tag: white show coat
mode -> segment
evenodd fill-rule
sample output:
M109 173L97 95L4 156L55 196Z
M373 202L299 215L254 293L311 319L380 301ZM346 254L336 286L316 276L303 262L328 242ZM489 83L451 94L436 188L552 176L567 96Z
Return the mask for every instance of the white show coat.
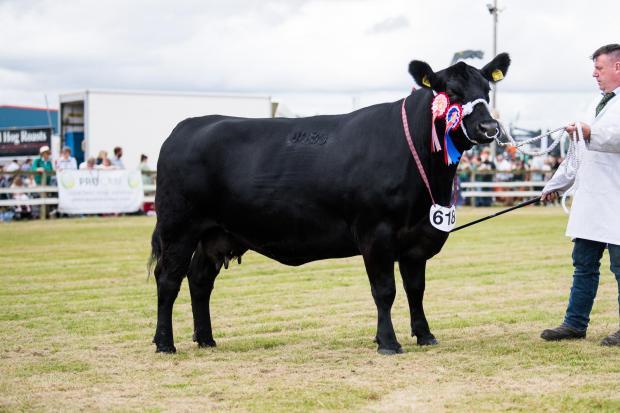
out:
M614 90L616 96L608 102L599 114L588 122L591 127L591 135L589 144L581 144L581 160L577 171L576 178L571 179L572 172L569 165L563 162L543 190L543 194L555 191L562 193L567 190L576 182L566 235L572 238L579 238L613 244L620 246L620 86ZM596 105L600 101L599 97L592 107L591 114L594 115Z

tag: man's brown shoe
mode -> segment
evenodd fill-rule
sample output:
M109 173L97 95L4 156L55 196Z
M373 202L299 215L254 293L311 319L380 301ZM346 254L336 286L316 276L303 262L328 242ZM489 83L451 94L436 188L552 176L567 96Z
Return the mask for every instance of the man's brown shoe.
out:
M618 330L618 331L609 335L602 340L600 344L604 346L620 346L620 330Z
M556 341L568 339L581 339L586 337L586 330L581 331L573 328L566 325L562 325L553 329L547 329L542 332L541 338L547 341Z

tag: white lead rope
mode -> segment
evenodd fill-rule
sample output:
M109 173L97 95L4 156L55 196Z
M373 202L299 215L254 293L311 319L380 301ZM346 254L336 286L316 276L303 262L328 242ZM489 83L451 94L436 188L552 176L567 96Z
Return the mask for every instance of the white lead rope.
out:
M564 126L518 143L506 130L498 120L500 127L508 138L510 142L501 142L497 136L497 134L493 137L499 146L513 146L522 153L532 156L537 156L550 153L568 134L565 130ZM565 176L569 179L575 181L569 189L565 191L561 199L561 204L566 214L570 212L566 205L566 198L574 194L578 186L577 175L585 143L582 126L580 122L576 122L576 132L569 141L569 147L564 161L560 166L564 171ZM521 147L539 140L550 135L554 142L546 148L539 151L528 151ZM563 130L563 133L556 137L551 136L555 133Z

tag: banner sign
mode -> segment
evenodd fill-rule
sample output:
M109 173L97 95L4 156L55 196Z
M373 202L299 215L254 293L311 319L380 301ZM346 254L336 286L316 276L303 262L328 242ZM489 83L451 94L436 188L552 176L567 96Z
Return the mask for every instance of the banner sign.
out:
M133 171L125 170L64 170L57 173L59 200L59 212L70 214L128 213L137 211L142 207L144 194L143 190L141 172L137 170Z
M0 157L23 156L39 156L39 147L46 146L50 146L51 142L52 128L12 128L10 129L0 129Z

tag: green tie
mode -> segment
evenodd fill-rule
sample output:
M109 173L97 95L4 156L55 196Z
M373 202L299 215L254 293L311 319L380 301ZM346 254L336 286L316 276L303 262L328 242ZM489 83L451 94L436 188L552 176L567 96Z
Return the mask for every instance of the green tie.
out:
M615 93L614 92L610 92L605 94L599 103L596 108L596 116L597 116L607 103L610 100L615 96Z

